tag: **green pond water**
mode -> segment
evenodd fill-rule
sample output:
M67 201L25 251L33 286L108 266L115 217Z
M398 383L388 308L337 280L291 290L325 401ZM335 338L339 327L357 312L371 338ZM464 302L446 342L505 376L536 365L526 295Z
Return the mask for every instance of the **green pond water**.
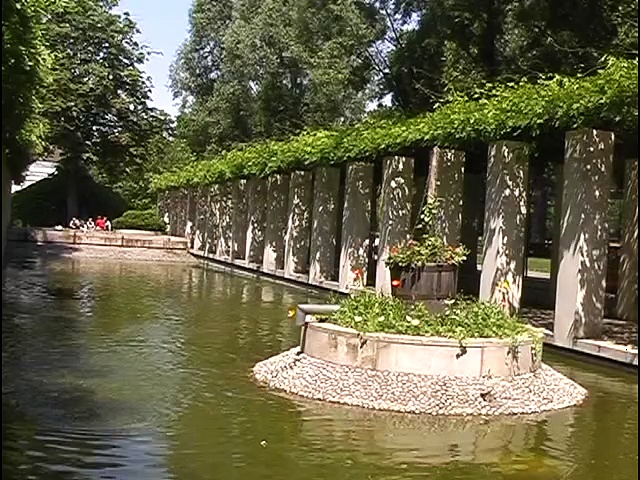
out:
M416 416L375 412L278 395L253 384L249 372L254 363L298 344L299 331L286 315L291 304L326 299L323 294L195 267L176 265L69 259L26 250L10 262L3 291L2 326L2 441L3 479L413 479L635 479L638 475L638 373L545 353L545 361L589 389L589 399L583 406L541 416L480 419Z

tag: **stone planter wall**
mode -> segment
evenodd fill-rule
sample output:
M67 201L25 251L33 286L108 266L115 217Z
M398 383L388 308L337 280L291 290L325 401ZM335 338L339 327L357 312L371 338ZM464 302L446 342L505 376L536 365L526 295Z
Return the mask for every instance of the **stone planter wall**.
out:
M511 339L469 339L464 341L464 350L457 340L435 337L424 337L378 333L362 333L355 330L329 323L309 322L303 328L301 339L301 351L312 357L341 365L387 371L418 374L475 377L487 376L502 377L515 376L536 371L541 365L541 352L536 352L536 347L531 339L527 338L520 340L515 348Z

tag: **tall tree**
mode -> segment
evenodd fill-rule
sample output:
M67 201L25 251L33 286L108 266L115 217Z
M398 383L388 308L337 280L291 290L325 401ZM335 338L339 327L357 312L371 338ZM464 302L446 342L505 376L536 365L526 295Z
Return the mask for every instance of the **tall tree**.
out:
M401 33L397 48L391 50L389 74L385 77L386 85L397 106L408 111L421 111L430 109L453 93L470 93L482 88L487 82L510 81L525 78L534 78L555 73L574 75L591 71L606 54L637 58L637 0L568 0L564 2L515 0L398 0L390 4L408 27Z
M158 113L148 106L150 88L149 81L143 74L140 68L148 53L136 40L137 26L128 14L115 13L116 0L61 0L48 10L43 33L47 45L55 60L52 70L52 79L45 91L43 102L46 118L50 126L49 143L61 152L66 173L69 179L67 213L69 217L77 215L76 180L79 169L90 168L100 175L113 180L126 174L131 162L137 162L136 149L153 134Z
M3 164L7 161L10 174L14 179L18 178L26 166L31 161L33 153L41 148L45 129L45 124L40 114L39 89L43 87L47 76L47 68L50 57L44 46L42 32L45 0L3 0L2 5L2 132Z
M283 0L229 0L218 2L207 0L195 0L190 17L190 33L174 64L172 74L174 94L182 99L183 109L178 125L179 132L198 153L209 149L218 150L253 139L285 136L309 127L349 121L361 117L370 95L368 90L373 66L367 51L381 33L378 15L367 3L355 0L302 0L294 3Z

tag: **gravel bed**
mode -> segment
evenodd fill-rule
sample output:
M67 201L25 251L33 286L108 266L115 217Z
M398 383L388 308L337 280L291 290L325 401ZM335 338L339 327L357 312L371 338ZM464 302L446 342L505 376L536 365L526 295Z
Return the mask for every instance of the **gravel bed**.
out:
M252 370L254 379L259 383L271 388L309 398L373 409L422 414L463 416L472 415L498 415L529 414L561 409L579 404L587 397L587 390L545 364L536 372L509 378L503 377L468 377L421 375L359 368L335 364L316 359L300 352L299 346L287 351L257 363Z

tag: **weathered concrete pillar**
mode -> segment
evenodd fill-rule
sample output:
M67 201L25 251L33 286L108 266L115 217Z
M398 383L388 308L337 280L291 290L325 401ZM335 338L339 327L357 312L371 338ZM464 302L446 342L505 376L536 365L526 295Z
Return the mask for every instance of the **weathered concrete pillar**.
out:
M166 218L168 222L168 229L167 231L169 235L174 235L175 227L175 203L173 199L174 190L169 190L164 193L165 214L166 212Z
M247 181L247 197L248 201L247 210L247 220L246 247L245 258L249 264L257 264L262 265L263 257L265 246L265 229L267 205L267 180L263 179L251 179Z
M312 227L310 251L310 258L309 281L313 283L319 283L327 280L331 281L336 280L336 243L339 231L339 223L340 169L333 167L319 168L315 170L313 201Z
M554 193L554 211L553 222L552 243L550 265L550 286L549 290L552 302L555 303L557 282L560 251L559 245L562 225L562 199L564 187L563 174L564 165L557 163L554 167L555 186Z
M600 337L604 308L608 243L608 225L607 216L614 148L614 133L590 129L581 129L565 133L564 189L562 201L561 231L559 245L560 250L555 307L554 338L557 343L570 345L575 338Z
M232 190L232 183L219 184L219 194L218 213L219 211L216 257L222 259L231 259L232 247L232 207L233 203Z
M390 271L386 264L390 248L394 245L408 238L411 227L410 223L413 193L413 182L414 160L408 157L388 157L383 160L383 174L380 210L378 257L376 268L376 291L387 295L391 294L391 280Z
M196 214L196 210L198 191L197 187L189 187L187 190L188 199L187 204L187 225L190 226L189 232L190 246L193 249L193 244L195 233Z
M176 192L176 235L182 237L186 235L187 220L188 200L188 193L186 189L183 188Z
M489 146L488 157L483 238L483 259L480 283L479 299L487 301L501 301L501 285L506 280L509 284L509 301L513 309L517 311L520 306L524 268L526 238L528 153L526 145L520 142L502 141Z
M220 200L220 185L213 185L208 188L208 214L206 224L206 231L204 249L204 254L208 256L216 256L219 233L219 222L220 214L219 210Z
M619 270L616 312L617 316L625 320L638 321L638 159L626 160L625 169L625 176L621 241L621 254Z
M195 208L194 242L193 246L193 250L201 252L205 250L207 231L207 218L209 214L208 202L209 188L207 187L203 187L194 189L194 194L196 195Z
M278 270L284 270L284 261L285 239L287 231L287 223L288 219L287 210L288 206L289 184L290 179L289 175L274 175L268 178L267 205L265 239L263 258L263 270L274 273Z
M290 179L287 233L285 243L285 276L294 276L309 273L309 256L311 213L313 198L313 173L308 171L298 171L291 174Z
M351 163L346 166L345 196L342 220L342 227L340 253L339 286L340 290L346 290L354 285L355 278L354 271L358 270L362 271L362 278L366 279L369 246L369 239L371 224L371 206L373 195L373 176L374 168L373 164Z
M166 227L165 233L170 234L169 213L170 208L169 199L169 192L165 191L160 191L157 196L157 209L160 219L162 219Z
M248 221L248 209L247 194L248 192L246 180L238 180L232 183L232 258L246 259L246 244Z
M460 243L461 234L462 214L463 187L465 155L463 151L452 150L436 147L431 151L429 174L427 181L427 198L441 198L435 220L435 227L446 243L452 245L456 245Z

